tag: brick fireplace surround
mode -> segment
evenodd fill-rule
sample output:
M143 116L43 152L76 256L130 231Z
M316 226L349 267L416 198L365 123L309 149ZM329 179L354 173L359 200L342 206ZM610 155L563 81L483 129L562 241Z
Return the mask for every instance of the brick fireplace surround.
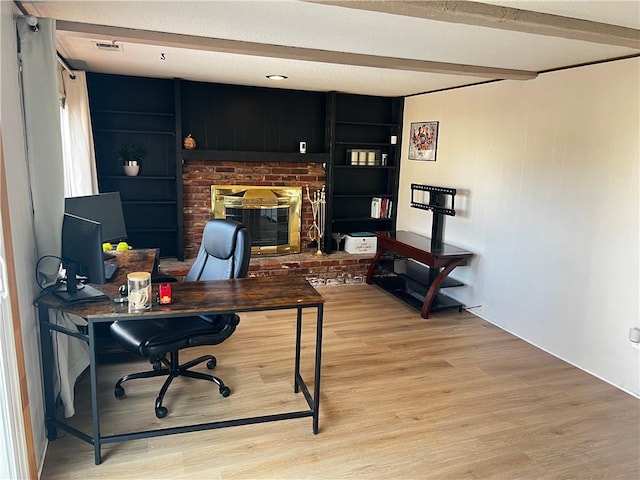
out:
M199 249L204 225L211 217L211 186L215 184L273 186L302 186L304 195L301 219L301 253L278 256L253 256L250 263L249 276L259 276L295 274L329 279L364 275L373 255L353 255L342 252L338 252L318 258L314 254L316 250L308 247L310 243L309 230L313 222L310 204L306 198L304 186L308 185L311 192L320 189L324 183L325 173L322 164L302 163L215 161L187 160L183 166L183 205L185 262L167 259L161 259L160 269L164 273L180 278L186 275Z

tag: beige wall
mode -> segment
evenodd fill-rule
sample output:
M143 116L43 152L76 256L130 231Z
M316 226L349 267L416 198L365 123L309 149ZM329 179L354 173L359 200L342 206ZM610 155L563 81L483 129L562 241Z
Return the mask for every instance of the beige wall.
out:
M524 82L506 81L406 99L399 199L398 228L430 234L430 213L409 207L411 182L458 188L462 191L455 199L460 215L446 218L445 239L478 254L471 267L456 270L453 274L470 285L450 292L470 306L484 304L474 312L526 340L633 394L640 395L640 350L633 348L628 339L629 327L640 326L639 299L639 252L640 60L630 59L540 75L538 79ZM437 162L408 161L407 141L410 122L440 121Z

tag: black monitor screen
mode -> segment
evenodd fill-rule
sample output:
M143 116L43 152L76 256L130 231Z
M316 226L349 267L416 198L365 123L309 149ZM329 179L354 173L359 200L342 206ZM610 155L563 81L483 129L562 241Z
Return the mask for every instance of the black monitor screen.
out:
M117 242L126 240L127 236L122 207L121 200L119 192L111 192L94 195L77 197L70 197L65 199L65 213L69 213L81 217L99 222L102 227L102 242Z
M79 273L88 277L90 283L101 284L105 283L105 273L103 256L102 251L102 241L101 224L95 221L66 213L64 215L62 231L62 252L63 262L72 262L77 264Z

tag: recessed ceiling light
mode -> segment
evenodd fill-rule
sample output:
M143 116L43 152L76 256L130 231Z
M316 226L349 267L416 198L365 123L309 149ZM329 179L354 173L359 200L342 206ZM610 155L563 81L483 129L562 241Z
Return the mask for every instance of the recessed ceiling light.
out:
M275 74L277 75L268 75L265 77L271 80L284 80L288 78L288 77L283 75L279 75Z

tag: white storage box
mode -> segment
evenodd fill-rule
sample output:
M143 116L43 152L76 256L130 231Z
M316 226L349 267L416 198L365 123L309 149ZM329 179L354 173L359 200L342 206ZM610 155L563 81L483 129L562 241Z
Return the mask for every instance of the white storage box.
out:
M373 233L367 232L359 232L346 235L345 240L345 252L352 254L362 254L375 253L377 248L377 238Z

